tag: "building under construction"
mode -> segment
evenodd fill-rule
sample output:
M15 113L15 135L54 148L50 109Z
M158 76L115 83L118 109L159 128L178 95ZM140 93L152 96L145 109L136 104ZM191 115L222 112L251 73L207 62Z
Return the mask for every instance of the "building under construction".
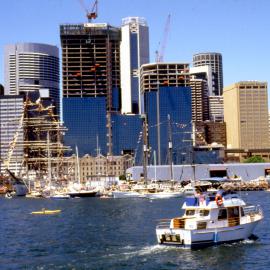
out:
M164 87L168 86L173 87L185 87L190 85L189 63L154 63L152 64L145 64L141 66L140 74L141 82L141 86L140 88L142 93L147 92L153 91L157 91L160 87Z
M185 63L163 63L159 62L151 64L145 64L141 66L141 73L140 77L141 87L141 95L143 96L144 112L146 114L148 141L151 150L150 157L155 151L157 159L157 164L167 164L173 161L174 164L183 162L184 155L180 154L186 152L190 153L192 144L191 135L191 131L192 110L190 81L189 64Z
M119 91L120 85L120 42L121 36L119 28L116 28L104 23L88 23L73 25L69 24L60 26L60 31L62 51L63 93L63 97L92 97L105 96L107 99L108 110L112 108L112 91L117 88Z
M73 147L77 144L80 154L93 154L96 148L96 140L99 139L102 154L112 154L112 138L111 115L112 112L120 111L120 47L121 33L119 28L113 27L105 23L87 23L73 25L69 24L60 26L60 33L62 50L63 94L63 109L64 121L69 131L66 135L65 140L67 144Z

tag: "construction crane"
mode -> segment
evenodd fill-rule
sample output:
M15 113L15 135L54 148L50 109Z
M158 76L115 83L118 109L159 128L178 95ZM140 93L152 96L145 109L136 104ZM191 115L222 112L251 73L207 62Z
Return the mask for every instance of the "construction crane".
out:
M81 6L84 10L86 12L86 16L88 20L88 22L92 22L92 20L96 19L98 16L98 0L95 0L95 1L92 7L91 11L87 8L85 3L84 0L78 0Z
M164 58L164 55L167 41L168 37L169 30L170 26L171 15L170 13L167 17L167 18L164 30L162 43L158 43L160 44L160 46L159 50L156 51L156 62L163 62Z

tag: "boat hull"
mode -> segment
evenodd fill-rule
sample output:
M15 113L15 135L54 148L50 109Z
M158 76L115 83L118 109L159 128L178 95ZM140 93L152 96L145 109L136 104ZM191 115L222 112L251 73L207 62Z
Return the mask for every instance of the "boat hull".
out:
M160 192L158 193L152 193L146 194L146 197L150 199L163 199L174 198L178 198L183 196L183 193L173 192Z
M54 195L49 197L52 199L57 200L63 200L70 199L70 195Z
M67 194L72 198L79 197L96 197L97 193L97 191L88 191L86 192L71 192Z
M196 230L177 229L163 228L157 228L156 231L157 239L159 244L168 245L181 246L185 248L190 248L194 249L199 248L206 247L214 245L219 245L225 243L230 243L240 241L248 238L252 236L255 228L259 221L259 220L253 222L231 227L225 227L212 229Z
M125 191L116 191L112 192L113 199L114 198L137 198L142 197L142 194L138 193L139 192Z
M16 197L17 196L26 196L26 195L28 191L28 189L26 185L22 184L17 184L13 185Z

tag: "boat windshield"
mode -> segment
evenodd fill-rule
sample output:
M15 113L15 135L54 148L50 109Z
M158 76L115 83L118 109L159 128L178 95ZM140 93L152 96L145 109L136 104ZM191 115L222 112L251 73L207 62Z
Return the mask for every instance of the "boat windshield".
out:
M208 216L209 214L209 210L200 210L199 213L200 216Z
M186 216L193 216L195 214L195 210L187 209L185 213Z

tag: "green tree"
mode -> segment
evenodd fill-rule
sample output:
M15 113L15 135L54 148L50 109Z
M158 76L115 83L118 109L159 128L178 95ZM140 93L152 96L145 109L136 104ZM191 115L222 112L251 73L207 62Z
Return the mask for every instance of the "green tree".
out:
M244 160L244 163L263 163L266 161L260 156L252 156Z

